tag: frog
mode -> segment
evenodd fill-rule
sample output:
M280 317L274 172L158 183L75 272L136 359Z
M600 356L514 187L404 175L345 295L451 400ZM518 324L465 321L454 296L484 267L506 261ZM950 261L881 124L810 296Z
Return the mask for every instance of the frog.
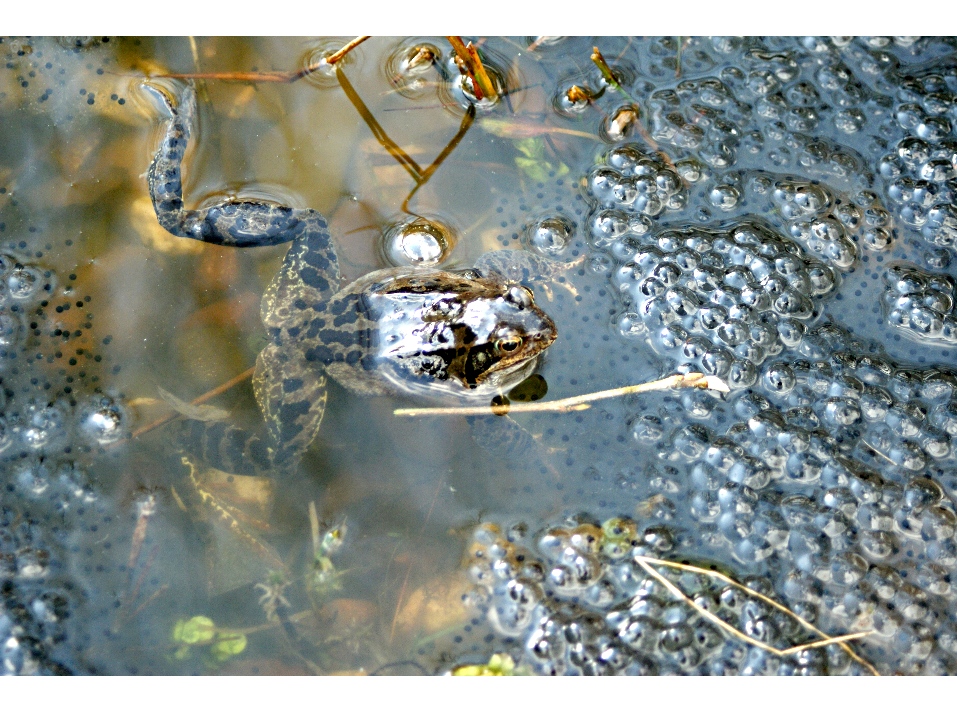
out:
M550 272L547 259L519 250L496 250L480 257L472 268L450 270L420 265L381 268L343 286L335 246L325 216L311 208L294 208L270 201L232 198L197 209L186 208L183 195L183 161L197 110L195 88L190 82L175 107L171 96L160 91L168 112L164 133L147 173L148 188L159 224L173 235L219 245L243 248L291 243L280 268L262 296L261 316L269 340L257 357L251 384L265 423L265 435L251 434L231 424L185 420L184 425L210 465L234 473L293 471L319 432L327 402L330 377L349 391L364 396L391 395L429 401L487 402L528 378L558 334L554 321L536 304L529 277Z

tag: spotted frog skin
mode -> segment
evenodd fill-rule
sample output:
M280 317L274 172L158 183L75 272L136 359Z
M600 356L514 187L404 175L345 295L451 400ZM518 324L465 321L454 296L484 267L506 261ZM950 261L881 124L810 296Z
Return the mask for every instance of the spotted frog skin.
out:
M249 435L230 425L187 421L209 464L236 473L244 469L267 470L294 467L318 432L327 401L327 377L331 377L350 390L363 395L410 395L432 399L485 400L516 385L533 372L538 356L557 338L555 324L535 303L531 291L518 283L536 257L527 253L498 251L481 258L473 269L452 272L416 266L377 270L340 289L338 260L324 217L317 211L255 201L231 200L194 211L183 207L182 166L196 104L194 87L189 85L167 124L165 134L148 172L149 189L159 223L172 234L215 244L243 247L292 243L280 270L262 298L261 313L270 341L257 358L253 380L255 396L266 421L267 436Z

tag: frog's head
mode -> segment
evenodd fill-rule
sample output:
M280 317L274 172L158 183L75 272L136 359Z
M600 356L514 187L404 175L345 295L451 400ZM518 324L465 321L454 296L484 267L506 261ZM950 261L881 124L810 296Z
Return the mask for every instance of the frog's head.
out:
M387 279L364 291L364 299L377 329L379 364L388 366L377 371L401 392L432 398L464 397L468 399L488 398L510 389L532 373L539 355L555 341L557 332L554 322L535 304L532 292L525 287L508 284L494 276L485 277L472 270L457 272L408 268L397 273L393 270Z
M484 392L489 390L504 391L513 387L530 375L536 365L537 357L556 340L557 330L551 318L535 304L532 292L523 286L514 285L503 287L501 293L491 296L477 296L465 302L454 329L457 333L455 357L448 364L448 374L467 388Z

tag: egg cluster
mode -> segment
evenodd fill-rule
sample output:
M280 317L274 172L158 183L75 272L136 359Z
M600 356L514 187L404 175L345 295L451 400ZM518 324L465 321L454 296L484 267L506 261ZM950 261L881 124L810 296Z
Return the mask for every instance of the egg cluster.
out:
M684 208L687 202L687 192L676 167L665 164L659 157L642 151L637 145L626 145L609 151L605 156L603 163L595 167L585 179L585 188L589 196L604 209L601 214L607 216L623 216L634 214L636 224L650 225L648 218Z
M795 242L777 234L763 223L753 221L734 224L725 230L694 227L642 233L623 225L608 248L619 264L611 279L627 309L618 318L619 331L628 338L645 338L657 352L674 360L681 367L726 379L734 389L754 385L758 368L766 359L800 343L806 328L804 323L817 314L814 301L829 295L837 286L837 276L830 267L807 253Z
M827 324L808 329L787 360L768 359L752 388L733 392L725 401L703 393L670 397L671 405L659 411L640 409L629 424L635 442L656 452L655 463L644 466L638 477L653 494L637 504L637 518L617 517L600 524L583 514L529 537L527 527L483 525L474 534L465 567L477 590L469 599L486 611L500 650L508 652L540 674L837 674L866 672L838 646L781 657L716 627L646 571L647 557L676 563L723 561L728 577L768 596L829 634L871 631L852 648L880 672L943 674L957 667L957 626L952 613L956 595L951 576L957 561L957 510L949 493L957 489L952 441L957 432L957 371L901 368L875 345L859 342L838 326ZM746 634L781 651L813 639L796 619L721 580L659 565L654 566L691 599Z
M84 467L90 455L128 435L130 417L119 398L101 392L97 385L107 361L88 347L93 315L87 312L90 298L76 299L72 274L64 281L42 265L43 251L35 251L28 257L23 245L10 243L0 253L0 469L5 474L0 499L0 581L4 582L0 605L0 664L3 674L59 674L86 670L78 655L85 624L81 577L68 573L73 548L88 532L95 532L104 515L97 511L98 499ZM63 541L68 536L74 539L73 545Z
M888 268L884 274L886 288L882 297L887 323L921 339L957 343L957 320L954 313L955 286L953 278L944 274L932 274L913 266L898 264Z
M14 512L5 507L0 509L0 523L3 529L0 539L0 575L4 582L3 595L0 599L0 674L11 675L70 672L68 668L49 656L47 652L64 639L64 620L67 616L70 602L63 592L52 589L46 584L49 571L50 552L38 540L38 526L18 521Z
M880 160L879 171L885 182L886 195L896 209L899 219L907 225L918 230L925 240L933 245L953 250L957 241L957 210L954 206L954 182L957 177L957 139L954 135L955 101L957 94L957 75L945 69L904 76L896 88L897 103L894 109L894 118L906 135Z
M753 594L770 595L772 583L764 577L713 577L701 570L680 570L657 562L676 558L684 537L672 527L659 524L644 526L629 518L614 518L598 524L578 516L530 537L523 523L503 529L491 523L476 529L466 559L468 573L476 588L470 598L484 609L498 634L518 642L511 652L527 670L542 675L755 674L796 675L857 672L862 670L840 646L803 650L783 656L778 652L816 639L798 619ZM741 634L735 635L700 613L704 609ZM812 614L809 606L798 606L804 617ZM766 648L756 646L746 638L765 644ZM678 596L666 583L681 591Z
M111 396L97 392L81 395L80 383L100 380L82 368L74 370L82 361L97 368L103 358L78 345L91 325L92 314L85 315L84 328L71 330L64 327L61 318L72 309L88 309L86 300L73 301L68 297L73 288L57 289L56 274L12 251L0 252L0 376L3 386L0 392L0 461L32 456L55 458L82 449L96 448L115 442L126 435L129 418L119 401ZM45 368L66 361L71 368Z

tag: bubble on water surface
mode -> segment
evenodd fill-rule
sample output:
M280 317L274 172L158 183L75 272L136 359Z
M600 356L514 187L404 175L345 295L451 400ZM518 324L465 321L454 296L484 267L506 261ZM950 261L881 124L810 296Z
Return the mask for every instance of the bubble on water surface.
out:
M384 255L391 264L398 266L435 266L445 261L454 247L456 241L455 234L451 228L441 221L418 217L403 220L393 224L384 231L381 244Z

